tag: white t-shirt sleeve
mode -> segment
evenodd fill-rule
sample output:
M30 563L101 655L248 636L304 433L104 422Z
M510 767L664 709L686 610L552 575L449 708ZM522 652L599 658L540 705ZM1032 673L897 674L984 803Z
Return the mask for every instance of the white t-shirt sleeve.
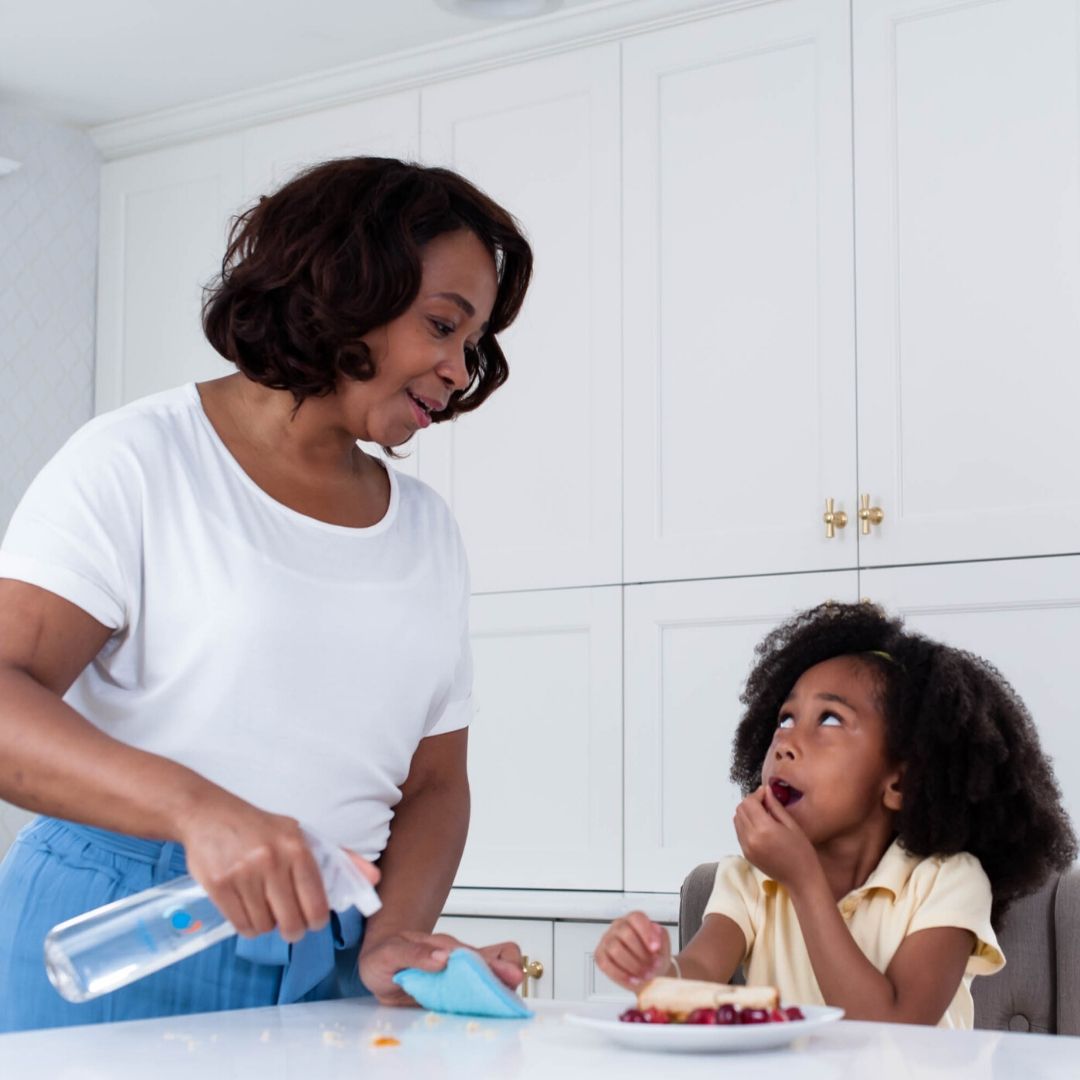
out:
M453 529L459 550L461 571L460 580L461 589L459 607L460 634L458 655L451 688L442 711L435 716L424 737L443 734L466 727L471 723L473 712L472 688L473 680L473 670L469 626L469 608L471 588L464 546L455 522Z
M113 436L113 429L92 422L68 441L32 482L13 515L0 550L0 577L18 580L43 588L78 606L108 628L117 631L128 624L136 599L141 559L140 534L141 477L134 452Z

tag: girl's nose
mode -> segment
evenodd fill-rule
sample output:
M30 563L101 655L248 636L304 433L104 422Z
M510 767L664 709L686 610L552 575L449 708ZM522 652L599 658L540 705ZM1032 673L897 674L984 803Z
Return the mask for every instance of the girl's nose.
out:
M774 738L774 755L777 760L795 760L796 756L796 749L790 731L783 729L778 729Z

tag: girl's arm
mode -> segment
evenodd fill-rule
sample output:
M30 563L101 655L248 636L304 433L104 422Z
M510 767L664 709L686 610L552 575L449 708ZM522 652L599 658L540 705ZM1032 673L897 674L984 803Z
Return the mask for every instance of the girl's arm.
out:
M792 900L817 981L826 1003L843 1008L848 1019L937 1025L959 987L975 939L971 931L948 926L911 933L902 943L885 973L879 972L858 947L845 924L817 855L803 831L767 789L762 789L741 803L734 822L746 858L786 887Z
M658 976L680 974L685 978L727 983L745 954L745 936L736 923L727 916L716 914L706 916L700 929L677 957L678 968L672 963L669 940L663 927L651 921L643 912L638 911L615 920L605 933L594 954L596 964L612 981L635 992L648 980Z

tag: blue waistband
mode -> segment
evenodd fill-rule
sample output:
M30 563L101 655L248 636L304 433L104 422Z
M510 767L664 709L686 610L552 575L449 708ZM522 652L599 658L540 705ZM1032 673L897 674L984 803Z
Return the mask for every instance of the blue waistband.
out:
M358 949L363 934L364 918L354 907L346 911L332 913L330 921L322 930L308 932L300 941L290 944L281 937L277 930L252 938L236 938L236 956L249 962L283 967L277 1004L289 1004L299 1000L335 971L335 952ZM20 842L47 847L48 837L61 834L112 855L119 855L152 866L152 880L157 884L187 873L186 857L182 845L172 842L149 840L53 818L40 817L21 830Z

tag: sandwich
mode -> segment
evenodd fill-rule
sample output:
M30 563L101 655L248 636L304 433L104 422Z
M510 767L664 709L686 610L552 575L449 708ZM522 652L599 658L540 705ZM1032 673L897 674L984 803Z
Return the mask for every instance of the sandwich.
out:
M658 977L645 984L637 994L637 1007L625 1011L619 1019L629 1022L648 1023L741 1024L804 1019L801 1011L794 1007L781 1009L778 989L771 986L740 986L688 979Z

